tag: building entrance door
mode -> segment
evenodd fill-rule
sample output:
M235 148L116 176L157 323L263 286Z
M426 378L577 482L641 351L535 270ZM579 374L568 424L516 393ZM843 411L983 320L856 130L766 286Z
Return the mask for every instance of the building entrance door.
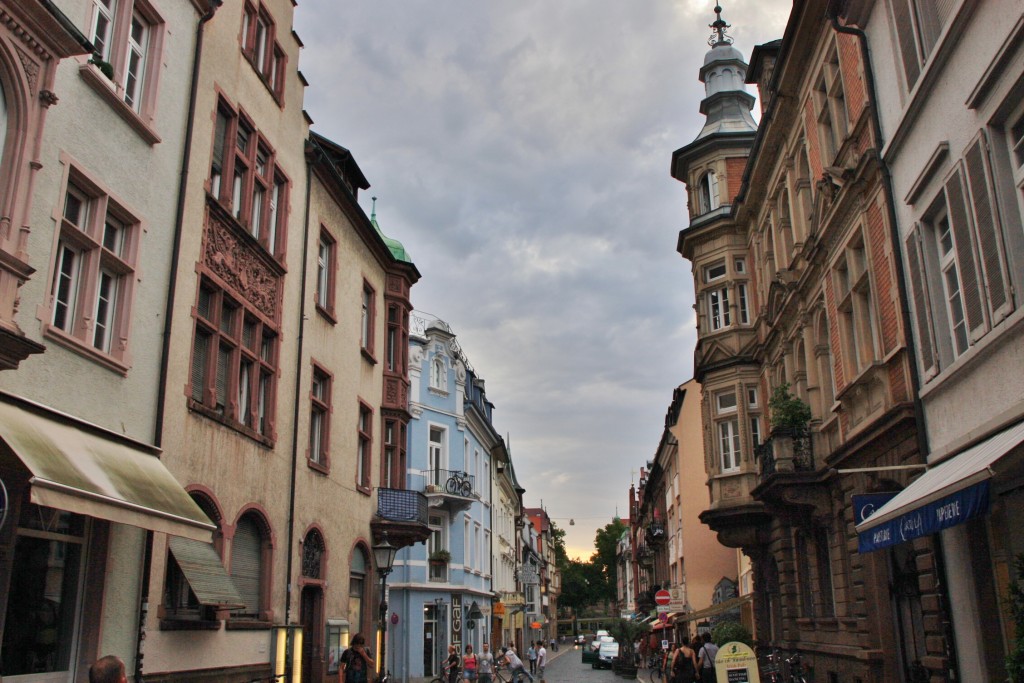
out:
M324 651L323 596L322 589L318 586L305 586L301 594L301 612L300 617L303 628L303 650L302 654L303 670L306 674L306 679L312 683L324 683Z

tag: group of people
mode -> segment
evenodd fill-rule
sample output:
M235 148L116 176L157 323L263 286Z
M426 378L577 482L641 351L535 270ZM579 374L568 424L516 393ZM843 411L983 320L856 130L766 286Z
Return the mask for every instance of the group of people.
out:
M530 670L516 652L514 645L509 645L496 657L490 652L489 643L482 644L482 653L475 654L472 645L466 645L464 654L460 657L457 649L453 644L448 647L448 656L444 664L443 669L449 683L459 683L460 675L462 679L479 683L491 683L495 667L504 665L508 667L513 683L518 683L524 677L533 683L536 675L542 678L540 683L544 683L543 678L548 659L547 651L542 640L530 643L527 654Z
M712 642L710 633L705 633L701 636L696 637L691 644L689 636L683 635L679 644L665 653L661 665L668 683L715 683L716 679L715 662L719 647Z

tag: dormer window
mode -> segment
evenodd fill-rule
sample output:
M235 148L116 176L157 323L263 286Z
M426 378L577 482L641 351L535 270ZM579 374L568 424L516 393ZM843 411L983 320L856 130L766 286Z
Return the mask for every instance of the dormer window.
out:
M698 215L702 215L720 207L718 183L716 175L714 171L709 171L700 177L698 184Z
M447 374L444 361L441 357L436 357L431 361L430 384L431 388L443 391L447 391Z

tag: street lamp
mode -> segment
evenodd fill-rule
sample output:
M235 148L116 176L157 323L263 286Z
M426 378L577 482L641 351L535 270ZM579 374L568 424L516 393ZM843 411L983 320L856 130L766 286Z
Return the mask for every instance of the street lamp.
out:
M380 644L379 648L378 681L387 678L386 655L387 613L388 608L386 593L387 576L391 573L398 548L388 542L386 530L384 531L379 542L372 547L376 568L381 580L379 619Z

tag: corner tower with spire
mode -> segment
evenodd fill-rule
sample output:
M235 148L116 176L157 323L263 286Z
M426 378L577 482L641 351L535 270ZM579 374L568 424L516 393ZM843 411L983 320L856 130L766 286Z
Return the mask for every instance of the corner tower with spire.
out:
M700 518L718 533L721 543L734 548L750 544L744 536L752 528L751 515L768 519L763 505L750 495L758 480L753 446L760 440L764 397L759 381L760 368L755 359L756 337L754 292L746 232L737 224L732 209L758 129L751 113L756 99L746 89L748 64L727 34L721 6L716 6L709 47L698 73L706 92L699 108L706 121L695 139L672 154L671 175L687 186L689 226L680 232L676 250L692 264L698 332L694 361L695 377L702 387L702 420L705 430L705 456L711 505Z

